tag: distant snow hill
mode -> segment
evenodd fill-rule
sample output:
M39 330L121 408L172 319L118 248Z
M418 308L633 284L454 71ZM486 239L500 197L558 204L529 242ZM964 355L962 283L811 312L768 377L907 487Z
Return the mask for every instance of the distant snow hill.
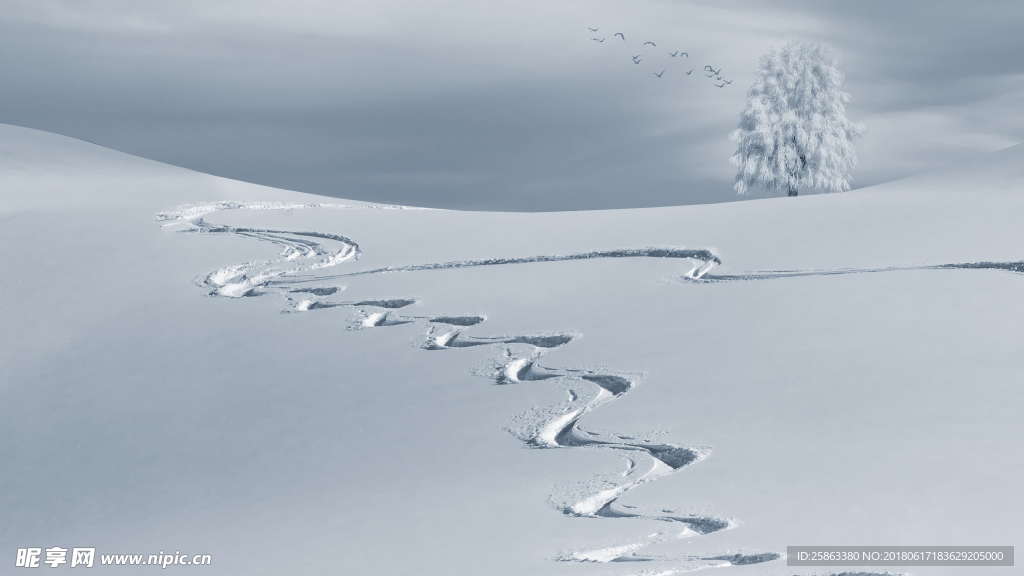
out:
M1019 455L1024 268L1024 147L1009 148L975 164L848 193L685 207L558 213L499 213L414 209L321 197L233 181L133 157L53 134L4 125L0 129L0 335L0 455L7 471L0 497L0 549L94 546L98 553L211 553L210 574L678 574L715 567L735 574L881 574L907 571L897 567L806 569L785 566L789 545L1009 545L1024 538L1017 516L1024 464ZM956 567L913 567L914 575L958 574Z

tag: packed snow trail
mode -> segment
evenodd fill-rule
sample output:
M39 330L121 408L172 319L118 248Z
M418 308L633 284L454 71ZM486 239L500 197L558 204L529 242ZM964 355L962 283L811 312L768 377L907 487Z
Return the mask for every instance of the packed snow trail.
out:
M223 201L204 204L188 205L157 214L157 220L164 227L190 233L234 235L276 245L282 249L279 259L255 261L225 266L207 274L199 282L213 294L228 297L244 297L257 295L274 279L299 273L328 268L359 257L360 249L357 243L343 235L306 231L292 231L219 225L208 223L204 216L227 210L273 211L288 211L319 208L345 208L349 206L338 204L263 202L242 202ZM306 311L314 306L301 305Z
M624 396L635 387L635 380L630 376L580 369L540 369L535 363L540 354L570 344L580 335L573 333L490 335L465 334L466 330L485 323L486 315L402 315L402 310L418 302L411 298L390 298L348 301L333 299L346 287L333 285L309 285L342 278L388 273L615 258L664 258L697 261L685 276L696 280L722 261L710 251L675 248L642 248L595 251L557 255L495 258L385 267L345 274L324 274L325 270L360 257L359 243L340 234L220 225L209 222L206 218L226 210L285 211L312 209L346 209L348 205L259 202L219 202L182 207L156 216L164 227L192 233L232 235L277 245L282 251L279 258L224 266L202 277L199 282L212 295L232 298L258 296L275 291L287 300L287 312L307 312L343 307L359 309L359 318L350 326L354 329L367 329L422 322L429 326L422 348L435 351L499 345L505 347L507 360L495 373L496 384L549 380L570 386L568 391L575 406L538 423L537 435L522 438L533 448L573 448L606 450L627 454L628 467L619 482L584 495L559 507L567 515L601 518L644 518L680 524L685 535L707 535L733 526L729 520L697 515L677 514L667 510L645 515L629 505L619 505L619 500L630 491L705 458L709 450L634 439L629 436L582 431L581 422L590 411ZM667 539L660 533L628 546L559 556L562 561L600 562L623 561L634 558L641 548ZM726 558L763 562L779 558L777 553L664 559L674 564L684 563L688 570L728 565ZM648 459L646 470L637 464L637 455ZM592 393L575 391L576 386L593 388ZM528 354L520 358L514 349Z
M503 385L548 381L567 387L569 403L521 417L511 431L529 447L541 449L598 449L624 454L627 466L620 479L555 503L563 514L580 517L645 519L681 525L681 533L657 532L634 542L566 553L556 556L558 561L591 563L656 562L673 564L666 569L640 572L637 576L674 575L706 568L747 565L772 561L782 557L775 552L705 556L658 556L641 554L644 548L681 537L709 535L736 526L732 520L705 515L681 514L669 509L646 513L620 501L630 491L703 460L711 451L706 448L694 448L589 430L582 423L587 414L626 395L636 387L635 376L583 369L543 367L539 362L542 355L575 341L577 333L552 333L484 336L465 333L486 321L486 315L404 315L400 311L418 302L411 298L387 298L351 301L322 299L343 293L345 286L308 284L379 274L616 258L662 258L691 260L697 263L681 277L685 280L710 283L919 270L995 270L1024 273L1024 262L975 262L897 267L757 271L743 274L717 275L709 273L722 260L710 250L675 248L635 248L523 257L506 257L381 267L348 273L326 274L327 270L360 257L359 243L341 234L218 225L205 220L217 212L234 210L287 211L314 209L403 209L387 205L369 206L317 203L246 202L227 201L186 206L156 215L163 227L191 233L232 235L280 246L280 258L223 266L198 280L210 295L237 298L276 292L286 299L290 313L345 307L360 310L352 329L366 329L423 322L429 327L422 348L435 351L498 345L505 346L505 359L494 371L494 383ZM884 576L884 573L863 573L867 576ZM642 466L637 455L648 461Z
M639 574L668 576L707 568L756 564L780 559L779 553L661 556L641 554L645 547L687 536L706 536L736 526L732 520L705 515L678 513L670 509L645 512L620 501L632 490L701 461L711 450L589 430L584 423L586 415L625 396L638 385L635 375L579 368L552 368L539 364L543 355L574 342L580 334L569 332L532 334L480 335L466 333L486 321L486 315L405 315L402 310L419 302L412 298L386 298L345 301L335 299L345 286L309 284L376 274L613 258L657 258L686 259L697 262L683 277L689 281L718 282L887 272L904 270L983 269L1024 273L1024 262L972 262L921 266L808 270L773 270L731 275L709 274L722 260L710 250L674 248L634 248L524 257L506 257L381 267L348 273L328 274L324 272L361 256L359 243L341 234L220 225L207 222L207 217L227 210L280 211L363 208L400 209L388 206L352 206L341 204L254 202L217 202L188 206L156 215L164 227L190 233L231 235L272 244L282 249L279 258L224 266L203 276L198 282L210 295L235 298L277 293L288 302L287 312L307 312L337 308L358 309L359 317L352 329L366 329L416 323L428 326L423 349L437 351L496 345L504 347L505 355L492 374L497 385L549 382L566 387L568 402L520 417L511 431L529 447L539 449L588 449L612 452L625 456L626 468L617 481L604 480L601 485L555 503L559 510L569 516L620 519L645 519L683 526L680 533L658 532L628 543L566 553L555 558L560 561L591 563L627 562L666 563L671 566Z
M674 538L711 534L735 526L731 520L704 515L680 514L668 509L647 513L619 502L630 491L702 460L710 454L710 449L686 447L640 439L630 436L594 432L584 427L581 421L594 409L620 399L635 388L636 380L634 376L592 370L547 368L539 365L539 350L528 356L519 356L507 348L505 362L495 370L495 382L502 385L554 379L568 386L569 403L549 410L520 415L518 423L509 430L529 447L542 449L565 448L588 448L615 451L626 456L627 468L619 482L604 482L602 486L555 503L563 514L580 517L645 519L680 524L683 528ZM641 541L593 550L576 551L560 555L557 560L576 562L623 562L656 559L637 555L642 548L670 540L669 534L658 532ZM648 461L646 467L639 467L635 456L642 456ZM777 554L759 555L767 561L779 558Z

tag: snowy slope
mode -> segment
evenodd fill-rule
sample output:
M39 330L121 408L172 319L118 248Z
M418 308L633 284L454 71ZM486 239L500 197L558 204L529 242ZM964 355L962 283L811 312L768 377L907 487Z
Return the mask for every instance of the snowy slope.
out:
M236 182L140 159L58 136L4 125L0 130L0 287L3 474L0 547L95 546L99 552L210 552L216 574L671 574L714 566L735 574L831 574L826 570L787 568L779 553L800 544L1011 544L1021 541L1020 377L1021 259L1024 148L1017 146L959 171L913 178L847 194L658 209L529 214L420 210L335 200ZM961 574L956 568L913 568L913 574Z

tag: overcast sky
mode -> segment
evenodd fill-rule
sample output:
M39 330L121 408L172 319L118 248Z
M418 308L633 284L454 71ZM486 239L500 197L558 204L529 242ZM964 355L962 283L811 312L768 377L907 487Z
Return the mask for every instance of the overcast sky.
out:
M729 132L735 125L760 54L790 39L813 39L832 45L847 74L851 118L866 124L854 186L867 186L1024 141L1024 61L1020 50L1024 2L733 2L524 0L516 2L396 0L221 0L217 2L5 0L0 16L0 121L76 136L124 151L212 173L281 187L345 197L445 207L535 210L665 205L732 200ZM719 90L699 73L704 64L715 65L735 84ZM592 42L588 26L599 27L605 43ZM689 59L668 57L668 50L688 50ZM643 52L645 60L636 66L630 56ZM640 47L644 40L656 41L658 49ZM626 44L611 34L625 32Z

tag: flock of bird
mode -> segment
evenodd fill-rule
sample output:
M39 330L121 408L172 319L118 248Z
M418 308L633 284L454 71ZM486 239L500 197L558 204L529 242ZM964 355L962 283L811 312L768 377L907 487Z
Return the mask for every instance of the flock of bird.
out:
M711 80L717 88L723 88L730 85L734 82L722 77L722 68L708 64L703 67L703 76ZM600 27L587 27L591 34L595 34L590 38L593 42L604 44L608 38L604 36L596 36L600 31ZM677 49L667 53L672 59L683 58L688 60L689 56L688 52ZM623 32L615 32L612 36L613 42L627 43L626 37ZM632 55L632 62L636 65L640 65L647 56L643 53ZM663 67L660 71L652 72L652 76L658 79L662 79L668 69ZM658 48L656 42L648 40L642 43L641 47ZM696 68L690 68L684 73L691 77Z

